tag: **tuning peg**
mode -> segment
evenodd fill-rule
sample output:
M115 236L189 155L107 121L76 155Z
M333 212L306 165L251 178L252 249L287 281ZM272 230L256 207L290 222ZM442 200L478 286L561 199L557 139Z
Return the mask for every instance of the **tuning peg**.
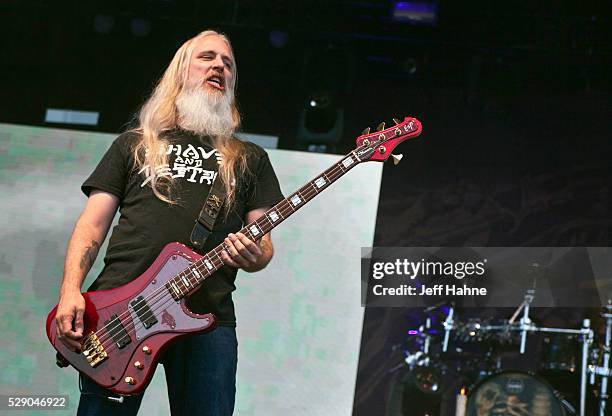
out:
M366 135L370 133L370 127L365 128L362 132L362 135Z
M393 120L396 125L400 124L400 121L398 119L394 118L393 119Z
M381 122L377 127L377 131L381 131L384 130L385 126L385 122Z
M396 154L391 154L391 157L392 155L394 165L398 165L403 157L403 155L402 154L394 155Z

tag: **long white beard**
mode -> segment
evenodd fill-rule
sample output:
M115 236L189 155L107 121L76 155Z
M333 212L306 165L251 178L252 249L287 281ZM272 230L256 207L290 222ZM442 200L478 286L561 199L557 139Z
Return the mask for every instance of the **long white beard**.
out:
M179 119L178 123L180 127L197 133L214 137L228 137L234 134L234 127L232 115L232 104L233 94L230 90L222 94L205 91L200 84L183 89L176 99L176 106L178 111Z

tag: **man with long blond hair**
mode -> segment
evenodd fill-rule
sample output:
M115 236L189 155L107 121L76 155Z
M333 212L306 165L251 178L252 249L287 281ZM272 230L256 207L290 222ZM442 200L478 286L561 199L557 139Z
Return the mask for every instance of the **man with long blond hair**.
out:
M152 94L140 111L138 127L122 134L116 139L92 174L81 187L89 199L76 224L68 246L56 320L59 337L71 350L79 349L83 333L84 299L80 287L93 263L118 208L121 215L109 241L104 268L89 290L111 289L125 284L144 272L167 243L177 241L188 244L194 223L214 181L221 181L226 195L224 207L201 252L205 252L224 241L228 249L221 255L225 264L189 298L188 306L195 313L213 312L217 317L218 328L208 333L191 336L172 345L163 356L172 415L231 415L234 407L237 352L234 308L231 295L238 268L251 272L263 269L273 257L273 247L269 233L256 244L238 231L244 222L251 222L283 198L276 176L264 150L253 144L241 141L234 136L241 120L235 104L236 65L231 44L224 35L208 29L185 42L178 50ZM82 375L78 415L136 415L143 395L126 397L122 404L109 400L113 395Z

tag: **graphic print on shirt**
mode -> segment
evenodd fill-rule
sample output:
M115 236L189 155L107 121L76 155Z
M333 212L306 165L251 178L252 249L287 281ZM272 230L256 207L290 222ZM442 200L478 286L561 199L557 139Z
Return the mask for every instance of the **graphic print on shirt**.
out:
M143 174L146 178L141 185L142 188L155 177L169 176L173 178L183 178L192 183L205 183L210 186L217 175L217 171L204 169L202 168L204 160L207 160L214 156L219 166L222 161L222 154L215 149L208 151L199 146L195 147L191 144L184 146L181 144L167 144L166 154L175 156L172 167L168 164L162 165L152 169L150 165L145 165L138 173Z

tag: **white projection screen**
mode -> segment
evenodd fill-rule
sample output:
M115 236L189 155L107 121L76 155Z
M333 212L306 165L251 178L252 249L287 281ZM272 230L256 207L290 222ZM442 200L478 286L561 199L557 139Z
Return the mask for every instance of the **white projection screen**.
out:
M272 232L277 253L270 266L257 274L239 273L235 298L238 322L239 356L236 415L325 415L351 415L364 308L360 304L360 248L372 246L382 169L381 163L366 163L356 167L331 187ZM0 248L0 369L0 395L65 394L69 396L69 408L52 414L75 414L79 395L75 370L56 368L53 351L44 332L45 316L57 300L66 244L75 221L86 200L79 187L113 140L113 135L78 131L0 124ZM338 160L339 156L276 150L268 150L284 193L288 195ZM144 398L140 415L169 415L163 370L160 366ZM101 268L101 254L83 287L93 280Z

